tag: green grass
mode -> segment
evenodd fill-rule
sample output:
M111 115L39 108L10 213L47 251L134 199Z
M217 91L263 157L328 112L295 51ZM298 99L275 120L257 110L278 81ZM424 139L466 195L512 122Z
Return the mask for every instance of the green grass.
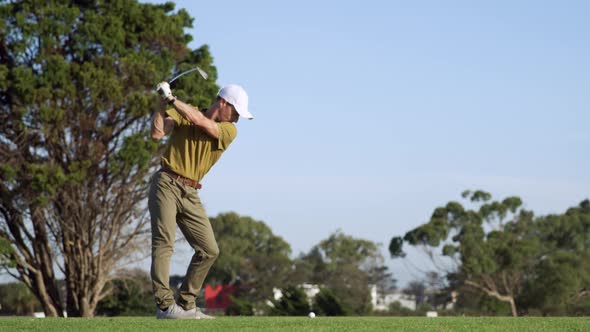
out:
M445 317L433 318L419 317L406 318L398 317L345 317L341 318L319 317L314 319L299 317L223 317L212 320L189 321L185 320L157 320L153 318L96 318L90 319L72 318L66 319L48 318L44 319L24 318L0 318L0 331L106 331L110 332L123 331L189 331L193 332L202 331L365 331L497 331L505 332L516 331L590 331L590 318L505 318Z

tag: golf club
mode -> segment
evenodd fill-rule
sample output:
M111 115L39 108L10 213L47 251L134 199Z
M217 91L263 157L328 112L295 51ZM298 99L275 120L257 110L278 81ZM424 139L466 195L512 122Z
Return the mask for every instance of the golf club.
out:
M208 76L205 71L204 71L198 67L196 67L191 69L190 69L183 72L170 79L168 82L170 85L177 79L185 75L195 71L198 71L201 76L206 80L208 79Z

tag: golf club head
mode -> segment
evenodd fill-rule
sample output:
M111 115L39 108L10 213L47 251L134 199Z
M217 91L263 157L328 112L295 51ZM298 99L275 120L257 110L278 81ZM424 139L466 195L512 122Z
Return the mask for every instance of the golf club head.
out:
M208 76L206 72L198 67L196 67L197 70L202 77L206 80L208 79Z
M181 77L189 73L196 71L200 74L203 79L207 80L208 78L208 77L207 73L200 68L199 67L195 67L195 68L190 69L183 72L172 78L167 82L170 84L171 84L176 80Z

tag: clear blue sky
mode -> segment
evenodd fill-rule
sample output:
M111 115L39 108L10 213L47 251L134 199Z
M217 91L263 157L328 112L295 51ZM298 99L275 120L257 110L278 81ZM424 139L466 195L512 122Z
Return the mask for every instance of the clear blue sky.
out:
M299 1L174 1L194 18L192 49L208 43L219 73L218 84L240 83L248 90L254 121L240 120L238 138L205 179L201 196L211 216L229 209L265 222L291 245L295 254L306 251L337 229L354 236L382 243L387 262L402 286L414 276L409 263L426 266L424 256L413 250L406 262L389 260L386 249L392 235L400 235L426 221L435 207L458 198L464 189L484 189L498 198L516 194L538 214L561 212L590 196L590 19L590 1ZM172 273L184 273L186 248L175 259Z

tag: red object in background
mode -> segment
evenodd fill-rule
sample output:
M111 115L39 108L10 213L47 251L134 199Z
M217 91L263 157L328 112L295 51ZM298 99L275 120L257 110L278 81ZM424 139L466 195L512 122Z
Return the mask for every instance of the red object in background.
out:
M225 309L232 303L230 297L234 292L236 288L232 285L218 285L214 287L210 285L205 285L204 295L205 297L205 304L207 309Z

